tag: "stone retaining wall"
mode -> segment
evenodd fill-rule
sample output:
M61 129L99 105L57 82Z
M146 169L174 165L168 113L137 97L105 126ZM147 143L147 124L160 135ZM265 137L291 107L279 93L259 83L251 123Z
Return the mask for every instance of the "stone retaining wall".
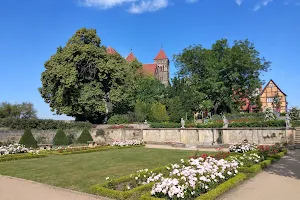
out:
M295 129L286 130L285 128L239 128L217 129L198 129L194 128L178 129L139 129L135 128L129 129L102 129L105 134L97 136L97 131L99 128L92 129L91 134L94 140L99 143L104 142L109 143L113 141L116 141L136 139L143 140L149 143L182 143L188 145L202 145L225 144L230 144L240 142L246 139L251 143L262 144L274 144L279 142L283 143L287 142L292 144L294 140ZM18 141L23 133L23 131L17 130L0 130L0 141L4 141L11 140ZM57 130L49 130L37 131L33 130L34 138L44 137L47 143L51 143L52 140ZM82 131L66 130L66 134L75 134L77 138Z

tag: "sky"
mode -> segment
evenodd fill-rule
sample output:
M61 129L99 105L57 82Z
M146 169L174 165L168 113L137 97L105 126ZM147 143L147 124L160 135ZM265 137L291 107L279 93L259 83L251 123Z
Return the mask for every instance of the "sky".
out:
M152 63L153 59L162 47L171 61L171 77L177 72L172 60L173 55L177 54L190 45L200 44L208 48L218 39L225 38L231 41L248 39L252 42L263 57L272 62L271 70L260 77L267 82L272 79L288 96L289 107L294 106L300 107L300 89L299 85L300 69L300 0L1 0L0 9L0 70L0 102L5 101L13 103L20 103L24 101L32 102L38 111L38 117L42 118L63 119L70 119L66 116L59 116L52 113L48 104L44 103L38 91L41 84L40 78L44 68L44 63L55 53L58 46L64 46L70 37L79 29L83 27L96 29L103 45L112 47L125 57L129 54L131 49L141 63Z

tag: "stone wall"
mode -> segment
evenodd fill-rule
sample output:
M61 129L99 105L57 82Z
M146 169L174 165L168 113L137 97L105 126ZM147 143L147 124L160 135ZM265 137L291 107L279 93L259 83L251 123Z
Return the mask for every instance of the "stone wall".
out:
M31 130L36 140L40 143L52 143L52 141L55 135L57 130ZM1 142L12 141L18 142L23 134L25 132L22 130L0 130L0 140ZM74 134L75 136L76 137L80 137L79 136L81 132L80 130L64 130L67 135L70 134Z
M291 129L287 130L283 128L239 128L217 129L198 129L194 128L180 129L140 129L136 128L130 129L117 129L99 127L92 129L91 134L95 142L102 143L102 142L109 143L113 141L129 140L134 139L143 140L149 143L183 143L187 145L201 145L224 144L230 144L240 142L246 139L251 143L262 144L274 144L280 142L284 142L293 143L294 140L295 130ZM0 130L0 141L4 141L11 140L18 141L23 133L23 131L17 130ZM57 130L45 130L39 131L31 130L36 138L43 137L46 143L51 143L52 140ZM71 130L65 130L66 134L74 133L77 138L82 131ZM97 136L97 131L102 129L104 134Z

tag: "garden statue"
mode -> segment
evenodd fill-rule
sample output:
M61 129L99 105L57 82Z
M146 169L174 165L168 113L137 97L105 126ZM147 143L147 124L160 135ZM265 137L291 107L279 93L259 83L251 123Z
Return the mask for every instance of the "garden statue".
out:
M144 122L145 126L146 125L148 124L146 119Z
M290 123L291 117L290 119L289 113L286 113L285 121L286 123L286 128L291 128Z
M228 128L228 121L225 115L222 115L223 121L223 128Z
M185 128L185 122L183 118L181 118L181 128Z

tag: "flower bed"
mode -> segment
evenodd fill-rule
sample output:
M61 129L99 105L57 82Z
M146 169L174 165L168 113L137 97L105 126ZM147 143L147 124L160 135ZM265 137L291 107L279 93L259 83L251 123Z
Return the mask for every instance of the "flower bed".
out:
M0 157L5 155L14 154L22 154L26 153L37 154L40 152L36 150L32 150L27 148L26 149L24 145L16 144L11 144L7 146L0 146Z
M230 145L229 150L230 152L241 153L245 153L251 151L258 149L257 148L255 144L245 143L238 143Z
M42 154L46 154L63 155L78 154L85 153L89 153L93 152L104 151L112 149L128 148L137 147L142 147L145 145L137 145L133 146L105 146L87 147L88 146L80 147L58 147L57 149L53 149L41 151Z
M143 145L144 143L143 141L139 140L127 140L123 141L114 141L112 144L112 146L121 146L119 147L128 146L132 146Z

